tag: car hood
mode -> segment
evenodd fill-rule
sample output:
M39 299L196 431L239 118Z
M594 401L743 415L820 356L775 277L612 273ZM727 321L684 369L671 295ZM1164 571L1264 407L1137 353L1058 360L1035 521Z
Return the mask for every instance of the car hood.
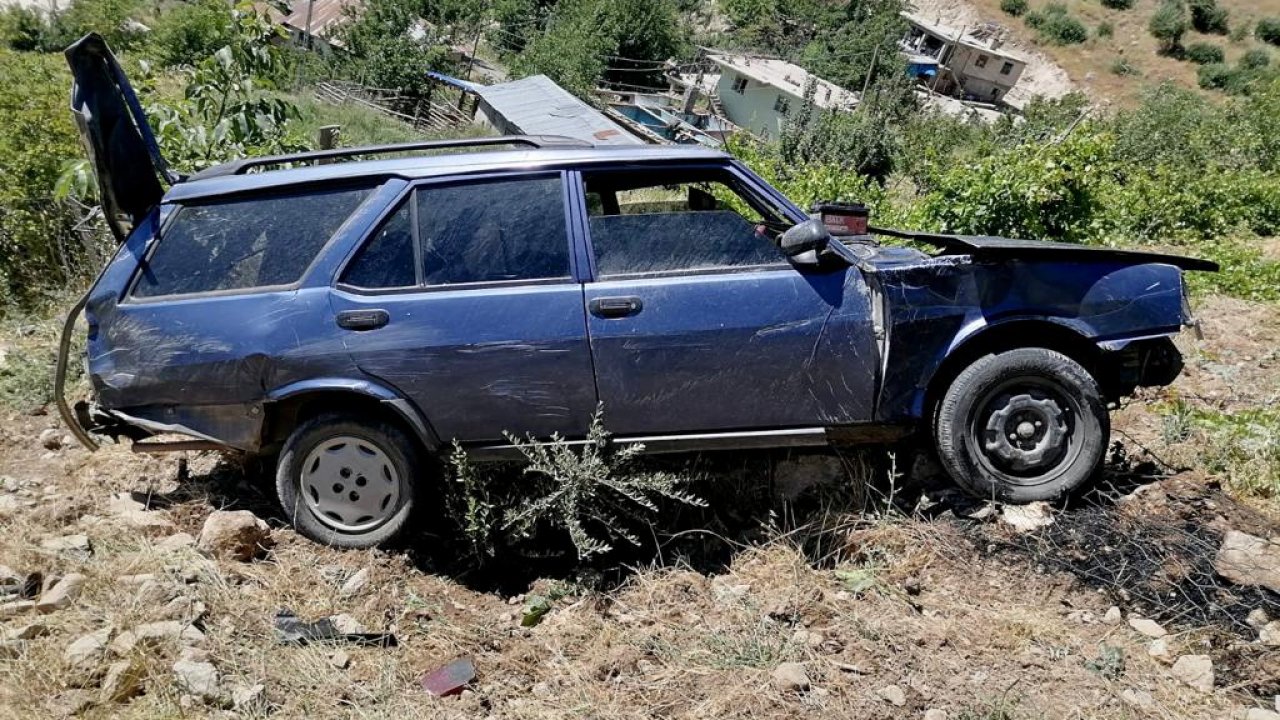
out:
M65 54L73 76L71 109L98 181L103 212L118 242L123 242L131 228L162 200L165 183L174 184L179 178L168 169L142 108L125 74L103 38L92 32L68 47Z

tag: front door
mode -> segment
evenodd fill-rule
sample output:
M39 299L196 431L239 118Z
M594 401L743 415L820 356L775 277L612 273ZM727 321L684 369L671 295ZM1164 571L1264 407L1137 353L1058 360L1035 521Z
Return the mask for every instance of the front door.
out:
M344 268L332 297L338 323L347 327L347 347L361 370L395 387L418 405L442 441L502 442L503 433L583 436L596 403L580 282L574 279L562 173L552 172L420 185L393 210Z
M830 426L870 420L877 365L868 289L859 271L848 266L804 272L788 263L771 238L785 221L725 169L664 168L654 173L623 171L584 174L585 205L596 276L586 287L587 317L598 391L608 427L618 434L665 434Z

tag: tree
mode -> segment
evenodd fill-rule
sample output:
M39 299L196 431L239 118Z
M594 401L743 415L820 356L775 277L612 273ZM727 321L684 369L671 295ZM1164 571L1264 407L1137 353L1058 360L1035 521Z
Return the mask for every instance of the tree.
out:
M1189 0L1191 24L1197 31L1208 34L1215 34L1226 35L1228 31L1228 11L1218 6L1215 0Z
M1160 51L1165 54L1173 53L1181 47L1181 40L1188 28L1186 8L1180 0L1164 0L1160 6L1152 16L1149 22L1149 32L1160 42Z
M350 6L348 10L349 21L343 26L341 33L350 67L363 83L382 88L391 88L413 95L425 94L429 81L426 73L430 70L446 71L450 69L444 48L429 37L415 38L410 34L421 18L424 10L422 3L415 0L370 0L362 4Z

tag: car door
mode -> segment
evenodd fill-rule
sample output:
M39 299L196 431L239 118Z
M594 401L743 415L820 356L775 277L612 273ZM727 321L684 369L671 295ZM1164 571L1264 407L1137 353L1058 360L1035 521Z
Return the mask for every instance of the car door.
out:
M859 271L846 265L806 271L789 264L778 249L769 229L796 220L769 202L766 190L729 166L703 167L665 166L656 169L582 173L582 211L592 251L594 277L586 286L587 319L598 392L609 428L620 434L666 434L780 429L851 424L870 420L877 365L868 288Z
M538 436L583 434L596 404L581 285L575 277L563 173L543 172L421 183L393 207L340 273L332 297L338 323L348 328L347 346L359 369L394 387L418 405L442 441L501 442L504 431Z

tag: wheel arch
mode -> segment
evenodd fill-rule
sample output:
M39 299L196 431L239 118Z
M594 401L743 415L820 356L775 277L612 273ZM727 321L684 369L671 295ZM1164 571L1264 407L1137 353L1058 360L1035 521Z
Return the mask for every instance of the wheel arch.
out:
M264 403L264 420L262 434L262 447L267 448L278 447L301 420L319 413L332 410L366 412L384 417L397 424L429 454L435 454L440 442L428 420L412 403L390 388L368 381L337 378L324 378L293 383L269 393Z

